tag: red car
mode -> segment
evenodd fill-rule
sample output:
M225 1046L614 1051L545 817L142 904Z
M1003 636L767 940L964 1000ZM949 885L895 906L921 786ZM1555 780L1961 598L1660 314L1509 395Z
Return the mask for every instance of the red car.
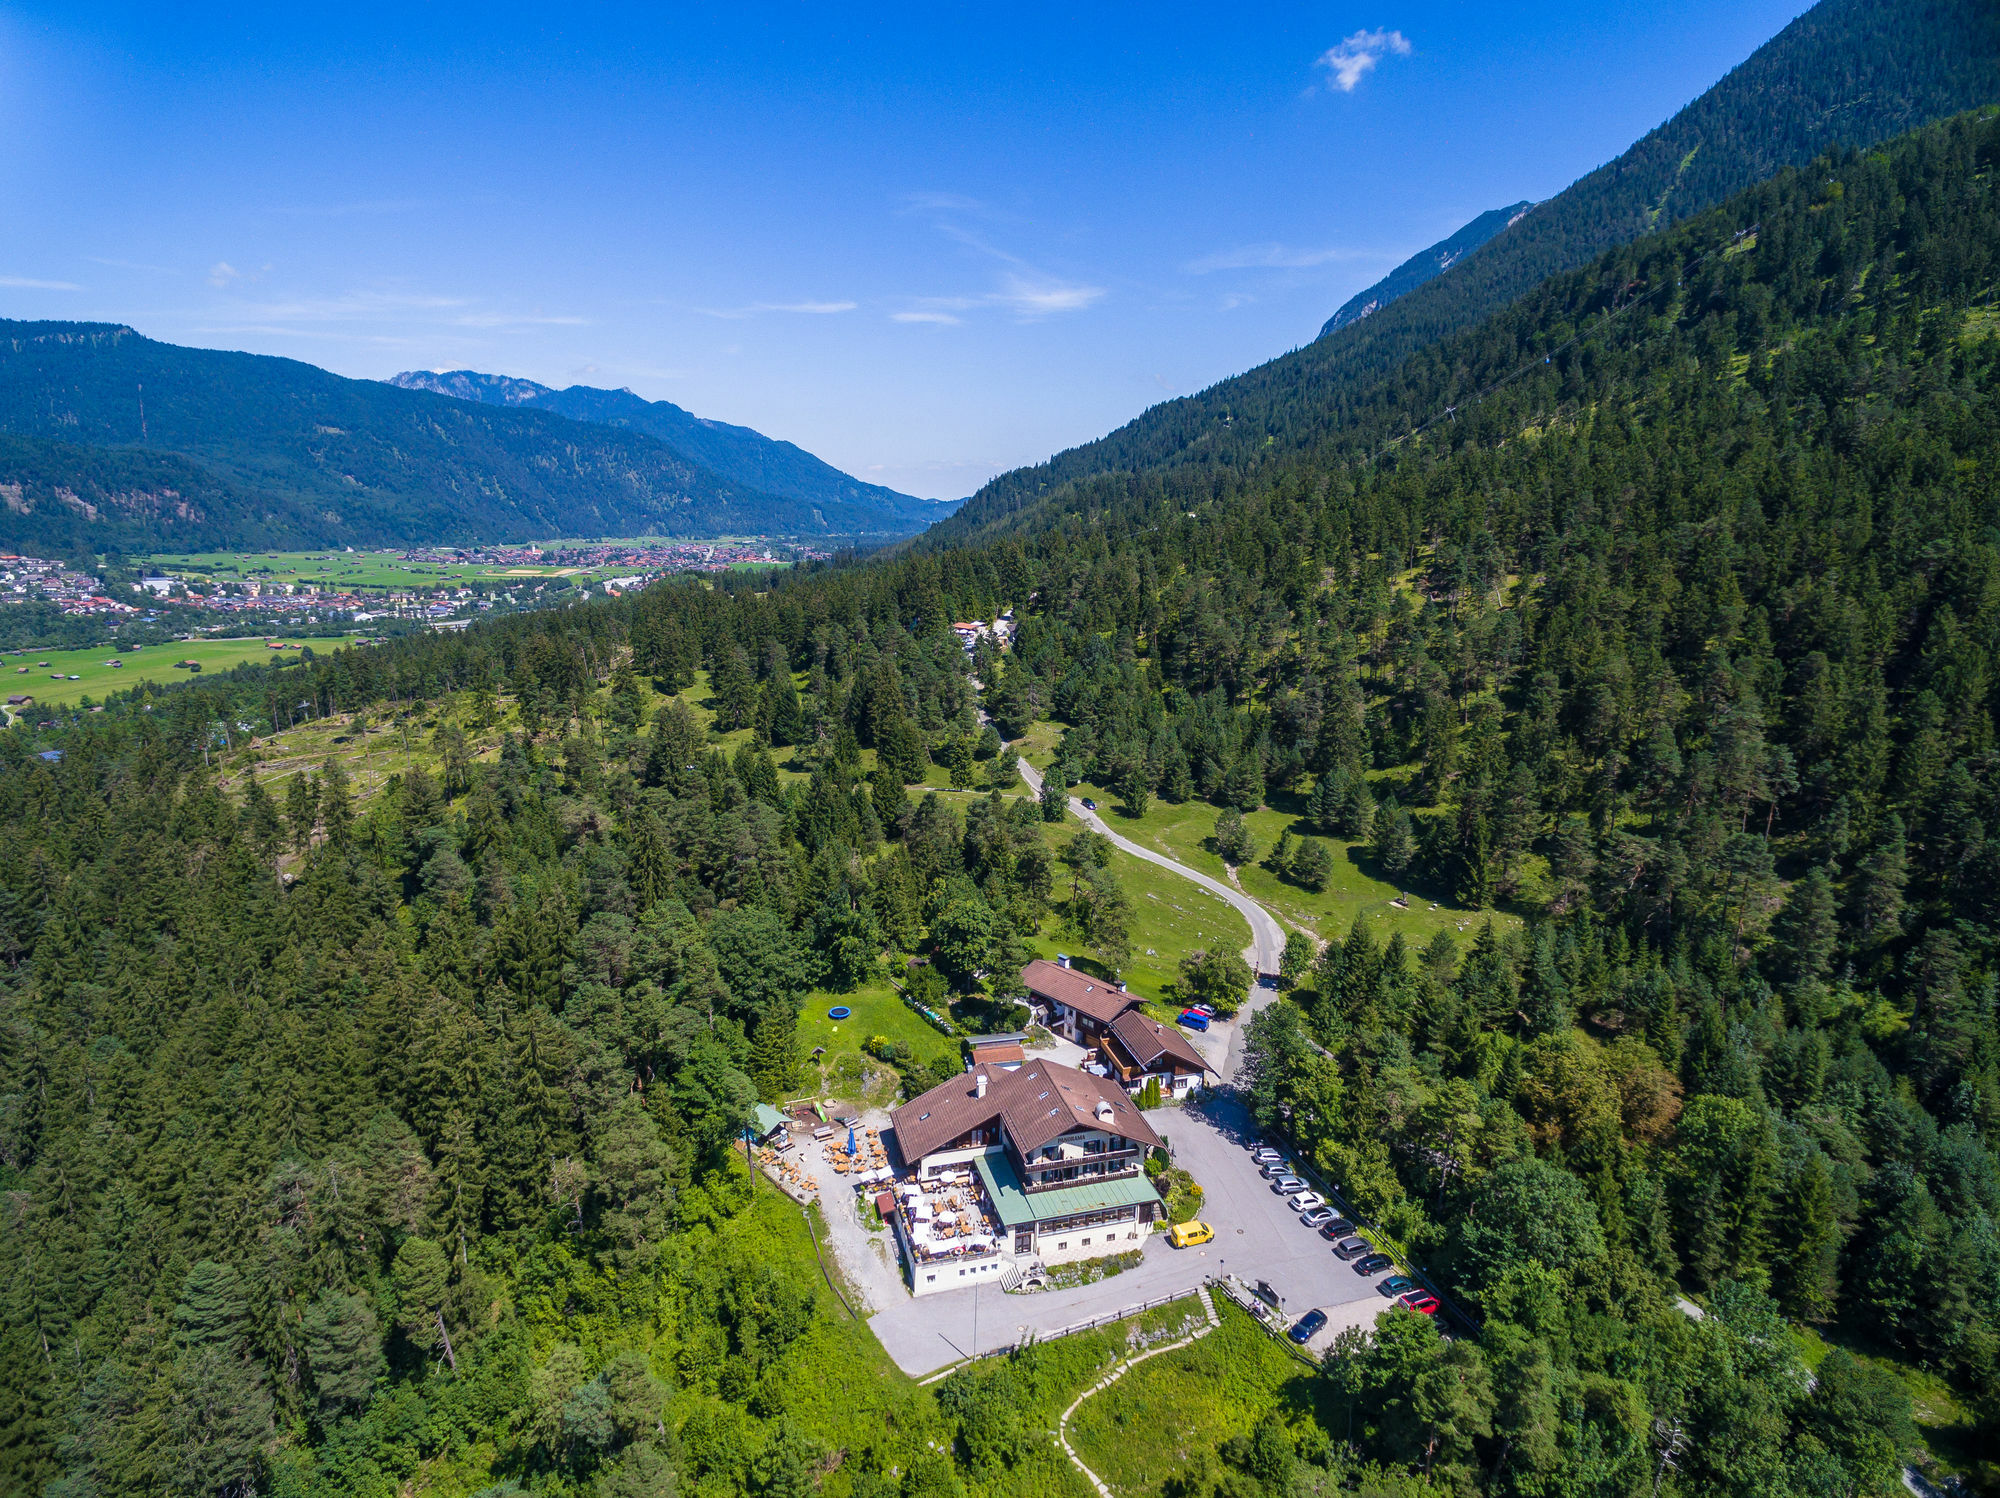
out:
M1404 1294L1399 1299L1399 1303L1407 1308L1425 1315L1435 1315L1440 1307L1440 1301L1433 1295L1423 1290L1415 1290Z

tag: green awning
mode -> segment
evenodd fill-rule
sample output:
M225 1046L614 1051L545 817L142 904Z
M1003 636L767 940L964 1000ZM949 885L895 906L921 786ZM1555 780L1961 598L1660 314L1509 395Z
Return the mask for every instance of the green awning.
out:
M1159 1201L1159 1195L1144 1174L1103 1181L1091 1181L1028 1195L1022 1187L1017 1173L1005 1153L989 1152L977 1157L974 1163L1003 1224L1010 1229L1025 1223Z

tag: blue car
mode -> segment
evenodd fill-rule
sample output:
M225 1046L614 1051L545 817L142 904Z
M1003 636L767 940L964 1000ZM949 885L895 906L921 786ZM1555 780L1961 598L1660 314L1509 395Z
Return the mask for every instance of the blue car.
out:
M1303 1346L1327 1324L1328 1318L1323 1311L1315 1309L1310 1311L1293 1325L1288 1334L1293 1343Z
M1208 1016L1192 1010L1185 1010L1178 1016L1178 1023L1183 1027L1198 1031L1206 1031L1210 1026L1211 1021Z

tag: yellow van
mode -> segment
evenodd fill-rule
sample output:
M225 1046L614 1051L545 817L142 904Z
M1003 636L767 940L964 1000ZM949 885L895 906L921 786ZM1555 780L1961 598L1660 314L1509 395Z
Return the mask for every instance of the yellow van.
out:
M1185 1248L1209 1242L1215 1237L1214 1230L1207 1224L1198 1220L1192 1220L1173 1226L1169 1235L1171 1244L1177 1248Z

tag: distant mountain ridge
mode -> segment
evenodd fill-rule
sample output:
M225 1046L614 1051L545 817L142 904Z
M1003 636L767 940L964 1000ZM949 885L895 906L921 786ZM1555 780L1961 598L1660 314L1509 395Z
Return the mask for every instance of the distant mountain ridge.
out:
M1723 201L1735 193L1840 147L1866 148L1927 123L2000 100L2000 7L1989 0L1821 0L1690 104L1616 158L1530 211L1459 262L1366 318L1194 395L1163 402L1103 438L992 479L959 511L924 534L924 546L949 545L989 531L1051 524L1078 504L1075 487L1094 480L1105 490L1152 470L1195 464L1240 478L1321 439L1343 411L1417 352L1477 323L1554 275L1589 263L1600 253Z
M769 493L818 504L873 505L884 511L884 529L916 530L949 513L957 503L923 499L856 479L791 443L743 427L701 417L669 402L646 400L627 389L606 389L579 385L558 390L527 379L462 370L444 372L408 371L395 376L387 383L489 405L550 411L577 421L637 431L655 437L685 457L734 482Z
M645 430L572 419L555 411L493 405L339 376L297 360L163 344L119 324L0 321L0 538L11 546L140 550L237 546L440 543L650 534L686 537L749 534L879 542L913 532L934 514L903 496L890 508L860 484L849 498L828 485L818 499L775 494L721 475Z
M1530 199L1485 212L1449 236L1412 256L1382 279L1351 298L1322 326L1319 336L1323 338L1379 310L1447 270L1512 225L1536 205Z

